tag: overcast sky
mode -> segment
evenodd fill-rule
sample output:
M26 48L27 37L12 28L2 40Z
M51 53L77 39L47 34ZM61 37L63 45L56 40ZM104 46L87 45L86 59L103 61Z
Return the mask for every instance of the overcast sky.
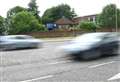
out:
M73 7L78 16L82 16L94 14L99 13L102 11L103 7L107 5L108 4L113 3L117 5L117 7L119 7L120 9L120 0L37 0L37 4L39 7L40 15L42 15L47 8L52 8L50 7L55 6L63 3L66 4L70 5L72 9ZM30 0L0 0L0 15L4 16L5 17L6 17L6 13L9 9L14 7L18 5L18 6L27 7L28 7L28 2L29 4Z

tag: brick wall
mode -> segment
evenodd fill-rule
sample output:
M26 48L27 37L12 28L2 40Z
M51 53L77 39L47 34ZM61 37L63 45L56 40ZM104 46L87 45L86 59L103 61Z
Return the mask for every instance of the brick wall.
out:
M56 30L54 31L43 32L39 32L25 33L25 34L33 36L39 38L46 38L59 37L70 37L82 34L83 33L89 32L91 31L77 30ZM95 31L100 32L112 32L110 31L115 32L115 29L110 30L112 29L98 29ZM120 32L120 28L118 31Z

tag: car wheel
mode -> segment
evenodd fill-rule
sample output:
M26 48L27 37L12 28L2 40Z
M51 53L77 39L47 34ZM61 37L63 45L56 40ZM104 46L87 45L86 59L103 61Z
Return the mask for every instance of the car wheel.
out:
M118 55L119 54L119 50L117 49L113 49L112 51L112 55Z
M88 60L89 59L94 59L100 57L101 55L100 51L87 51L89 52L84 52L82 55L82 59Z

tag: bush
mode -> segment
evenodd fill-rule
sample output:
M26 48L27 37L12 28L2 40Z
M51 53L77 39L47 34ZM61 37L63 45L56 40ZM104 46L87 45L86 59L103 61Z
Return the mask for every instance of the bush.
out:
M97 26L95 23L91 22L81 22L78 27L81 29L88 31L94 31L95 33Z

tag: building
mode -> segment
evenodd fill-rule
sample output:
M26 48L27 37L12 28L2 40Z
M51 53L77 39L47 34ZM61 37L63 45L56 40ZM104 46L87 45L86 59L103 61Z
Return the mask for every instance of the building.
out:
M59 19L54 23L57 24L58 28L62 28L67 29L73 25L74 25L74 22L71 20L65 17L63 17Z
M62 28L67 29L75 25L77 25L81 22L84 21L88 21L95 22L96 20L97 15L90 15L86 16L78 17L72 19L72 20L69 19L63 16L63 17L59 19L55 22L53 23L57 24L58 28Z
M73 19L73 20L75 24L78 24L82 21L88 21L95 22L96 20L97 15L89 15L87 16L77 17Z

